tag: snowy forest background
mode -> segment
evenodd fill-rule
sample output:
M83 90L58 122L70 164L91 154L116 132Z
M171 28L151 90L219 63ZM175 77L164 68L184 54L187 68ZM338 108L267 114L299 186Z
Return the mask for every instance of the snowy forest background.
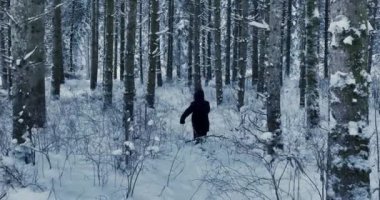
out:
M379 39L378 0L80 0L0 0L0 200L87 199L133 199L137 200L222 199L282 199L301 200L306 199L349 200L380 199L380 159L378 123L379 105L379 64L380 54ZM192 128L189 118L184 126L179 123L180 116L193 99L192 93L202 87L206 98L211 103L210 130L204 143L195 145L192 139Z

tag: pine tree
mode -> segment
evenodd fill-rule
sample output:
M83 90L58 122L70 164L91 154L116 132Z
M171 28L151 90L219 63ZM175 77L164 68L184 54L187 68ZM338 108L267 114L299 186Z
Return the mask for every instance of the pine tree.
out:
M103 71L103 82L104 104L104 108L109 108L112 104L112 99L113 81L112 77L113 73L113 49L114 41L113 43L114 35L113 37L114 29L113 27L114 23L114 0L106 0L105 11L105 19L106 23L105 30L106 35L105 40L105 47L106 51L105 60L105 68Z
M231 61L230 63L231 55L231 17L232 9L231 0L227 0L227 17L226 31L225 58L225 84L228 85L230 84L231 80Z
M126 52L125 47L126 43L125 32L126 31L125 28L126 23L125 22L126 13L125 4L126 3L125 0L121 0L120 5L120 20L119 18L120 24L120 56L119 54L120 60L119 66L120 72L120 76L119 74L120 80L124 80L124 69L126 61Z
M59 98L60 92L60 87L61 81L60 79L63 66L63 62L62 31L61 22L62 18L61 13L61 0L54 0L54 5L55 7L53 19L53 56L52 61L53 59L52 76L52 86L51 93L54 99L55 98Z
M214 5L215 9L214 16L215 23L214 27L215 49L215 73L216 91L217 105L220 105L223 101L223 86L222 73L221 52L221 23L220 0L214 0Z
M194 35L193 39L194 51L194 88L195 90L203 88L202 87L201 81L200 58L200 17L199 19L201 6L200 4L200 0L195 0L194 3L194 19L193 17L194 25L194 29L193 27Z
M282 68L281 63L281 41L281 26L282 10L283 2L279 0L277 1L271 1L270 10L270 18L269 22L270 30L267 52L269 61L266 67L266 75L267 97L267 121L268 131L273 133L272 140L268 146L269 153L274 153L274 148L282 148L281 139L282 135L281 126L281 103L280 99L281 93L281 87L280 83L282 78L281 69Z
M329 70L331 74L330 81L330 94L332 98L330 102L330 112L331 120L334 121L329 137L328 173L327 176L328 189L327 200L340 199L371 199L370 177L371 167L369 161L369 144L371 133L368 129L368 115L369 85L370 75L367 71L368 41L368 17L366 4L366 0L336 0L331 2L331 11L330 16L331 24L329 30L332 35L330 52L331 66Z
M151 16L150 25L150 38L149 43L150 41L149 49L150 47L149 54L149 70L148 74L147 93L146 97L147 103L150 108L154 108L155 96L156 76L156 72L158 61L157 63L157 58L159 55L159 50L158 52L159 44L159 37L157 33L159 32L159 25L157 20L159 16L158 17L158 13L159 5L158 0L151 0L151 11L150 18Z
M128 15L127 36L127 46L126 51L127 55L126 60L126 76L124 82L125 91L124 96L124 119L123 119L125 131L125 139L126 141L130 140L130 122L133 121L134 111L134 106L135 86L134 73L134 69L135 61L134 63L135 49L136 30L137 12L137 0L129 0L129 9L130 11Z
M174 38L173 40L174 32L174 0L168 0L168 26L169 30L168 37L168 47L167 66L167 73L166 71L167 77L167 81L171 82L173 78L173 48Z
M307 138L314 135L318 129L320 119L319 114L319 103L318 80L318 57L317 50L318 46L319 16L316 12L318 11L317 0L307 0L306 5L306 64L306 94L306 102L307 124L308 131Z
M98 27L99 17L99 0L92 0L92 6L91 35L91 65L90 82L90 86L91 90L95 90L97 85L98 69L98 65L99 57L98 53L99 43L98 39L99 37L99 31Z
M248 15L248 0L243 0L239 2L240 4L241 14L239 17L240 21L239 22L239 33L240 33L238 38L239 42L239 59L238 63L239 67L238 86L238 101L237 106L239 110L243 105L244 107L245 87L246 66L247 64L247 49L248 29L248 25L247 21Z

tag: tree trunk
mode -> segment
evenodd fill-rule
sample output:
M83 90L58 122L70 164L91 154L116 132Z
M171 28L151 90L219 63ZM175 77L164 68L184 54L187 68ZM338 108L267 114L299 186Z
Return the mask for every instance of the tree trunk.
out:
M238 63L239 65L238 88L239 86L238 93L238 102L237 106L239 110L240 110L243 105L244 107L245 86L246 67L247 63L247 49L248 29L248 25L247 21L248 15L248 0L243 0L239 2L240 4L241 13L239 19L240 19L239 26L239 48L240 46L239 55L239 59Z
M226 57L225 64L225 84L228 85L230 84L231 80L231 66L230 62L231 56L231 17L232 9L231 0L227 0L227 13L226 36L225 59Z
M299 0L299 7L300 13L299 22L300 26L299 30L300 44L299 56L300 62L300 77L299 81L300 95L300 106L301 108L305 107L306 99L305 101L306 85L306 58L305 54L306 48L306 30L305 32L306 26L305 20L306 18L306 12L305 3L303 0Z
M148 75L147 92L146 98L148 106L151 108L154 108L155 97L156 75L156 71L158 62L157 61L157 56L159 55L159 51L157 50L159 47L159 41L158 43L159 38L158 34L157 34L159 30L159 25L157 20L159 16L158 15L159 4L158 0L151 0L151 10L150 31L150 43L149 48L150 46L149 55L149 71Z
M237 80L238 67L239 51L240 47L239 46L238 36L240 35L239 30L239 21L236 16L238 16L240 12L239 4L238 0L235 0L234 17L234 23L233 38L234 40L233 45L233 55L232 74L232 81L234 84Z
M61 74L63 66L63 51L62 40L61 13L61 0L54 0L54 7L55 7L53 19L53 52L52 50L53 55L52 60L53 60L52 75L52 82L51 93L52 97L58 99L60 95Z
M91 37L91 65L90 82L90 86L91 90L95 90L97 85L98 69L99 56L98 53L99 44L98 40L99 36L98 24L99 18L99 0L91 0L93 1L92 6L92 15L91 32L92 30Z
M217 105L220 105L223 101L223 82L222 77L221 48L221 14L220 9L221 3L220 5L220 0L214 0L215 6L214 4L215 10L215 14L214 18L215 22L214 28L215 32L214 31L215 45L215 73L216 91Z
M22 26L12 23L12 36L13 40L12 49L13 57L15 60L15 84L13 88L13 92L14 96L13 101L13 138L16 139L18 144L24 143L26 141L23 137L27 130L35 126L38 127L42 127L46 120L44 73L45 52L43 44L44 38L44 21L42 17L34 20L29 20L44 13L44 0L34 1L13 0L11 4L11 16L17 21L26 23Z
M140 1L139 8L140 13L139 14L139 49L140 47L139 57L140 63L139 61L140 67L140 83L143 84L144 82L144 78L143 61L143 49L142 45L143 35L142 37L143 27L142 22L143 11L142 9L143 1Z
M104 102L104 107L105 109L111 106L112 104L112 99L113 81L112 77L113 71L113 49L114 41L113 43L114 35L113 37L114 25L114 0L106 0L105 11L106 18L105 19L106 23L105 30L106 35L105 42L106 43L105 47L106 51L105 60L105 65L103 77L103 82Z
M329 35L328 31L329 25L329 10L330 0L324 0L325 2L324 20L325 25L324 28L324 77L326 80L329 76L328 64L329 58L329 46L328 48L329 40Z
M372 72L371 71L372 65L372 61L375 38L375 33L373 30L377 30L376 28L377 26L376 21L378 5L378 0L369 0L369 4L368 2L369 8L369 22L371 25L373 29L371 32L370 30L369 39L369 44L368 63L368 73Z
M193 0L191 0L187 3L188 7L189 17L188 36L188 76L188 85L190 88L192 84L193 74L193 42L194 30L193 32L194 24L194 16L193 12L194 9Z
M331 131L329 135L330 145L329 163L327 181L329 191L327 194L327 200L340 199L360 199L362 200L371 199L370 178L371 167L369 161L369 144L371 133L368 128L368 113L369 87L370 75L367 71L368 53L368 17L366 0L336 0L331 3L331 24L329 30L332 35L330 54L331 64L329 69L331 73L330 82L330 94L332 98L330 102L331 111L330 115L333 122ZM350 24L345 26L343 22L347 22Z
M74 44L75 30L74 21L76 20L75 17L76 7L77 1L73 0L72 2L71 19L70 39L69 46L70 44L69 51L69 55L70 61L69 72L72 73L74 72L76 67L73 65L75 65L74 60ZM63 80L64 82L64 79Z
M120 80L124 80L124 69L126 61L126 54L125 47L126 45L125 30L126 32L125 28L126 22L125 24L126 12L126 4L125 6L126 1L125 0L121 0L120 5L120 17L119 22L120 20L120 56L119 54L120 60L120 66L119 64L120 73L119 78L120 76Z
M265 90L265 85L266 81L265 80L266 62L268 59L267 54L268 44L268 40L270 31L266 29L261 29L259 33L259 43L260 41L259 48L260 53L259 56L259 62L258 77L258 81L257 92L262 93L264 93L266 89ZM261 11L261 13L263 20L267 23L269 23L270 1L271 0L265 0L263 3L263 7Z
M252 51L251 55L252 65L252 86L254 86L257 84L258 80L258 68L259 62L258 55L259 57L258 40L259 40L258 35L258 29L257 27L253 27L252 34ZM257 16L259 14L258 9L258 2L255 0L251 3L253 3L253 10L252 14L253 16Z
M117 80L117 75L118 57L118 46L119 40L118 42L119 32L119 23L120 21L118 19L120 15L120 9L118 1L117 0L115 4L114 21L114 51L113 56L114 54L113 74L113 79Z
M306 134L307 138L314 136L318 133L320 117L319 116L319 104L318 81L318 49L317 51L319 39L318 41L319 23L319 16L315 14L315 10L318 9L318 0L307 0L306 11L306 21L308 22L306 25L306 76L307 81L306 92L306 102L307 124L307 128L308 130Z
M288 1L287 10L288 15L287 22L287 26L286 45L286 55L285 60L286 58L285 67L285 72L287 77L289 77L290 73L291 61L291 53L292 35L292 22L293 24L292 17L293 17L292 12L293 0L286 0Z
M269 59L268 66L266 66L266 74L267 98L267 121L268 131L273 134L272 140L268 146L268 152L273 155L274 152L274 148L278 148L282 149L281 139L282 135L281 126L281 101L280 103L281 89L280 80L282 79L281 72L281 58L281 26L282 10L283 2L279 0L277 1L271 1L270 14L270 21L269 19L270 30L268 48L267 54Z
M200 4L200 0L195 0L194 11L194 30L193 28L194 32L194 87L195 91L202 88L201 80L200 61L200 14L200 9L201 5Z
M168 37L168 47L167 66L167 81L170 82L172 81L173 77L173 44L174 26L174 0L168 0L168 26L169 30Z
M127 47L126 51L127 55L126 60L126 75L124 83L125 90L124 97L124 119L123 119L125 131L125 141L130 140L130 122L133 121L134 111L135 82L134 81L134 69L135 61L134 63L135 50L136 28L137 0L130 0L129 3L128 26L127 24Z
M206 78L207 84L212 78L212 33L211 31L207 31L207 59L206 63L207 67L206 72ZM208 5L210 9L208 13L208 18L209 30L213 28L212 25L212 0L208 0Z
M0 16L0 24L1 22L0 29L0 59L1 71L2 87L4 90L8 89L9 86L8 81L8 65L6 61L7 51L6 43L7 37L7 29L5 25L7 22L6 18L7 18L5 11L7 10L7 2L5 1L0 1L0 9L1 7Z

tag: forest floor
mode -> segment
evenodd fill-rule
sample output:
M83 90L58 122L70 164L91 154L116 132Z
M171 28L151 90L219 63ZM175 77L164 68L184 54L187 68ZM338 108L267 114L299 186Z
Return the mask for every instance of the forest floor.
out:
M137 170L141 166L141 173L127 174L116 169L118 152L122 148L118 144L123 137L122 116L122 102L123 86L121 82L115 80L114 91L114 109L107 111L102 110L102 98L101 87L95 93L87 89L89 84L88 80L67 80L62 89L60 101L54 101L47 97L48 124L44 130L35 130L36 152L36 166L21 164L9 157L4 157L2 163L9 166L15 166L23 175L23 184L14 187L2 186L7 192L6 199L12 200L73 199L125 199L128 188L133 187L133 181L137 180L131 200L168 200L191 199L198 200L231 199L320 199L324 195L317 165L319 153L324 144L319 142L326 136L306 144L303 135L304 114L299 107L297 81L284 82L287 89L283 91L282 112L282 122L285 148L275 161L265 153L263 142L269 138L265 130L265 109L260 100L252 89L247 90L246 97L247 106L238 112L235 105L235 90L230 87L224 90L225 103L221 106L216 106L214 85L205 87L205 96L211 105L209 138L202 144L195 145L191 142L192 136L191 120L188 118L185 125L179 125L179 117L192 100L192 92L184 85L169 84L156 90L156 107L154 111L148 110L146 115L143 100L144 86L137 84L136 122L134 131L148 135L150 139L144 148L144 156L139 158L141 165L136 165ZM1 100L2 109L0 117L4 122L0 128L5 133L11 133L10 102L3 96ZM327 111L326 104L321 103L322 110ZM326 120L326 115L322 115L322 121Z

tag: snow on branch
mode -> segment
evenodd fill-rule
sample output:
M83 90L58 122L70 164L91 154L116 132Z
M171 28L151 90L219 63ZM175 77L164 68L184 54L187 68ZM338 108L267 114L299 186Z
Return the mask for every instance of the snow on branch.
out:
M262 23L255 21L253 21L249 22L249 25L254 26L258 28L270 30L269 26L263 19Z

